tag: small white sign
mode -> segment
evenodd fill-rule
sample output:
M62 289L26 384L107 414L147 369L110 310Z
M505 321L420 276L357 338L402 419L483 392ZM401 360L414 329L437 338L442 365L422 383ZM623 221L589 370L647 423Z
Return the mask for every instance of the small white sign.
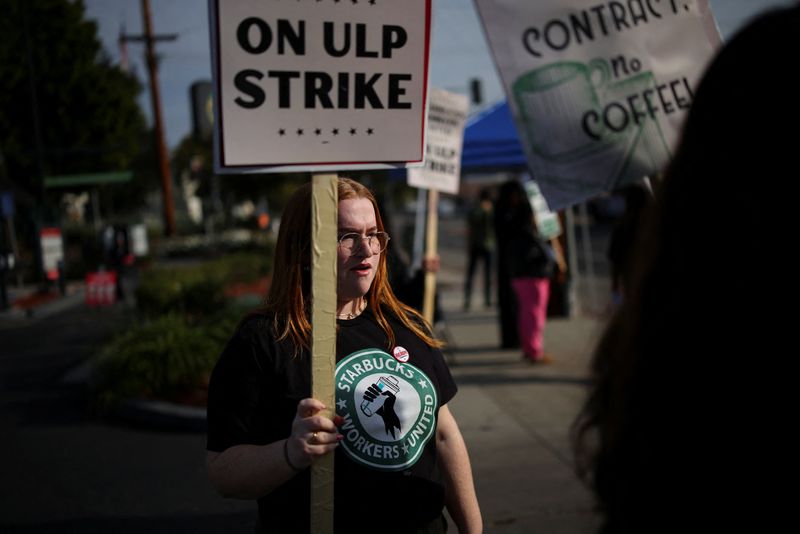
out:
M42 228L40 233L43 268L48 278L52 280L58 278L58 265L64 258L63 241L61 232L59 228Z
M524 185L533 213L538 233L546 240L552 239L561 235L562 229L558 215L550 210L546 200L535 181L527 181Z
M214 67L215 105L219 119L215 125L215 163L219 172L239 172L256 169L265 172L282 172L377 168L423 162L424 133L431 10L431 0L341 0L209 0Z
M457 194L459 190L460 166L463 141L463 131L469 107L468 96L452 93L439 89L431 89L428 113L425 166L408 170L408 185L420 188L431 189L446 193Z
M135 257L140 257L147 256L149 252L149 245L146 228L145 224L136 224L129 227L129 233L131 245L131 251Z
M707 0L631 0L627 1L565 0L476 0L532 173L552 209L556 210L661 171L670 157L687 110L691 106L698 81L720 41Z

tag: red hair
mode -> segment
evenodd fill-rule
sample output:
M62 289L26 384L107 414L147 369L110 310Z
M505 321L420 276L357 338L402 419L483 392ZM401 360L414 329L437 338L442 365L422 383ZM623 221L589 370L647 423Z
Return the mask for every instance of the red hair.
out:
M274 330L279 341L287 339L295 346L295 356L303 349L310 350L311 327L310 315L311 205L311 184L306 184L293 194L284 210L276 245L272 284L264 310L272 316ZM416 310L400 302L394 294L388 282L386 250L379 259L377 271L367 296L368 303L380 327L387 336L389 349L393 347L396 340L387 318L388 314L394 315L401 323L430 347L439 348L444 344L433 337L430 327ZM346 178L338 178L338 201L356 198L367 198L374 207L378 231L384 231L384 226L375 197L369 189L356 181Z

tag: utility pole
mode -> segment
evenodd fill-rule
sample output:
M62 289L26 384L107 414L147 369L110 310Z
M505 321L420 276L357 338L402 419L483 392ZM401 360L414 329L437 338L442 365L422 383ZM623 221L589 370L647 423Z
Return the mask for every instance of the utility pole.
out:
M175 235L175 221L171 174L165 140L157 71L157 63L154 48L155 41L171 41L177 39L177 34L159 35L153 35L152 31L151 12L149 0L141 0L144 26L144 35L136 36L120 35L119 41L121 46L127 41L144 41L146 49L145 55L149 75L151 99L154 121L154 128L156 136L156 153L162 189L165 229L166 235Z

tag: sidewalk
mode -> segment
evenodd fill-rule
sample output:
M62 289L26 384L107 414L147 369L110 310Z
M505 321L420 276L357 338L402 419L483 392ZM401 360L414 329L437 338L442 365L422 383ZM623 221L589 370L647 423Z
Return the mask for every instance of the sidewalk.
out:
M85 300L85 288L83 282L67 282L64 296L55 287L43 292L37 286L29 285L19 286L11 284L8 288L9 309L0 310L0 330L19 326L42 319L78 305Z
M590 493L575 477L568 433L569 428L585 396L587 370L593 344L602 326L598 320L585 317L549 320L545 335L547 349L555 358L553 365L533 366L521 361L520 350L500 350L496 307L463 313L460 285L441 288L441 296L451 343L449 358L452 372L459 386L459 392L451 403L451 409L459 424L469 449L479 499L487 533L588 533L596 531L597 523Z

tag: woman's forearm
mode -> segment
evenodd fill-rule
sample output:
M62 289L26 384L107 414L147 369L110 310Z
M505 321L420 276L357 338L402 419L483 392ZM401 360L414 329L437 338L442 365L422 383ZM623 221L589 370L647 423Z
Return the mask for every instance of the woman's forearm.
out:
M283 450L285 439L263 446L246 444L233 446L221 453L209 452L207 458L207 466L210 479L216 490L224 497L244 499L256 499L268 494L298 473L287 464Z
M482 533L482 519L475 491L470 462L465 443L455 420L447 407L440 408L437 432L437 452L445 479L446 487L446 502L447 508L460 533L465 534Z
M317 458L332 453L342 438L336 427L336 422L320 414L326 405L315 399L307 398L299 401L290 438L264 445L241 444L230 447L220 453L209 451L207 457L207 465L209 477L217 490L222 496L244 499L256 499L268 494L307 467Z

